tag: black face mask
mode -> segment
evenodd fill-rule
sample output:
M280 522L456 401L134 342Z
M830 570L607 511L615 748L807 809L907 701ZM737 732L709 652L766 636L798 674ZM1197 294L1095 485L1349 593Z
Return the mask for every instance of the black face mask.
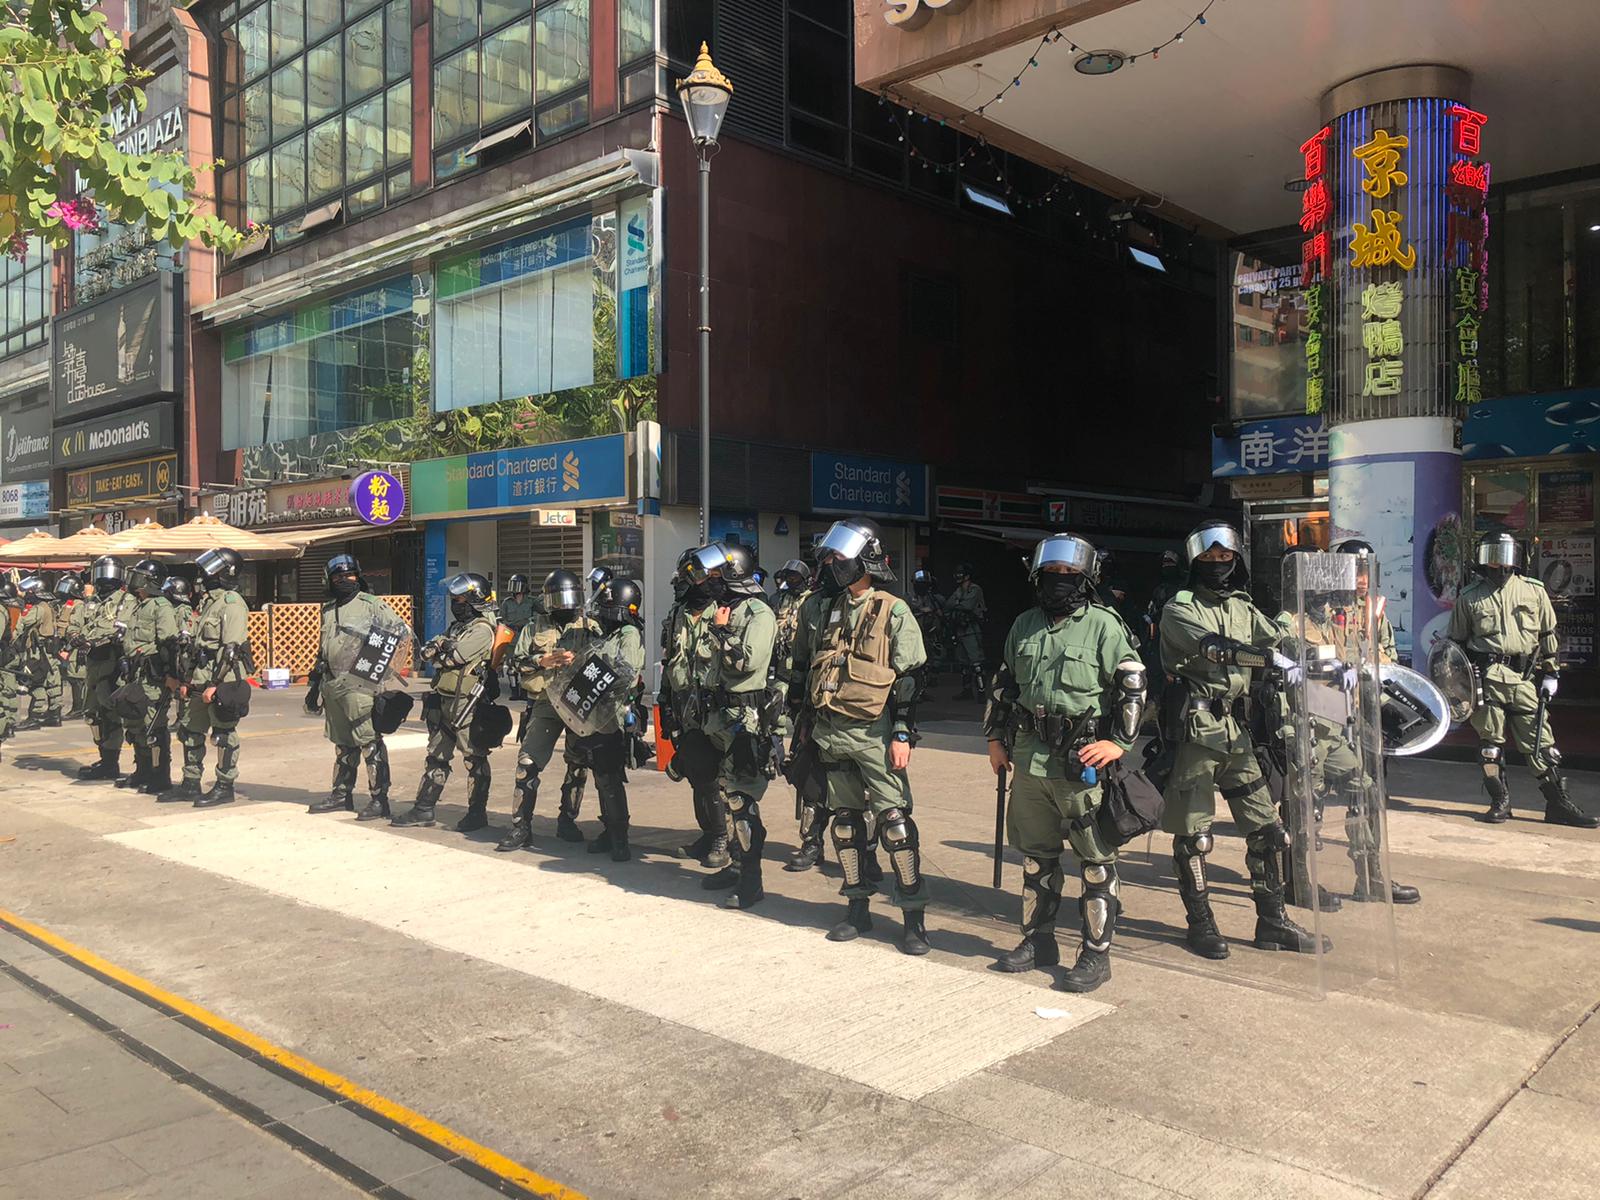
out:
M474 605L469 601L462 599L453 599L450 604L451 612L455 620L462 622L468 621L477 615Z
M691 584L684 589L681 600L683 604L697 610L704 607L710 600L710 594L706 586L701 584Z
M348 576L338 576L332 580L330 586L335 599L341 603L347 602L360 592L360 583L356 578Z
M819 578L820 589L828 596L838 596L862 577L863 569L859 560L854 558L845 559L835 558L822 566Z
M1040 608L1050 615L1060 615L1075 611L1087 602L1088 578L1080 572L1069 573L1042 571L1036 583L1036 594Z
M709 599L719 604L725 604L728 596L728 585L725 579L719 576L712 576L707 579L704 589Z
M1482 568L1483 575L1490 583L1501 587L1514 573L1514 569L1510 567L1501 565L1490 565Z
M1192 565L1195 580L1202 586L1217 593L1224 590L1235 571L1237 559L1230 559L1223 561L1198 561Z
M615 632L622 627L623 623L621 620L607 616L599 616L597 620L603 632L609 635Z
M577 609L552 609L549 613L551 621L558 626L565 627L572 624L577 619Z

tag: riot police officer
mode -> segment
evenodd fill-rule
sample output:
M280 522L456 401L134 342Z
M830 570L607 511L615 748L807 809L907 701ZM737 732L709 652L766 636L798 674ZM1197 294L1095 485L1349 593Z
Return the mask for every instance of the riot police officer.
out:
M136 688L144 704L123 705L122 721L125 740L133 749L135 771L117 782L117 787L131 787L147 794L159 795L173 787L171 772L171 736L168 724L171 696L166 680L173 677L173 657L179 629L172 606L161 590L163 571L159 563L149 558L136 561L127 573L127 591L137 599L123 638L122 649L129 677L123 689Z
M0 744L14 736L17 724L19 683L15 656L17 647L14 630L17 614L17 600L9 573L0 574Z
M736 862L701 880L707 890L732 886L736 889L725 906L749 909L764 899L761 856L767 833L759 808L771 775L772 736L779 734L777 706L769 702L768 688L777 634L777 621L754 576L755 559L747 547L716 542L697 549L685 568L690 584L704 587L713 607L702 627L710 642L709 670L700 678L704 696L703 732L718 756L717 777L718 799L726 815L729 843L738 847Z
M22 732L61 725L62 690L59 660L57 656L57 614L48 589L41 578L30 574L19 582L18 591L25 608L15 630L19 676L30 684L30 701L27 719L16 728Z
M1380 662L1398 663L1398 656L1394 631L1386 610L1386 597L1380 593L1375 596L1371 593L1371 564L1376 562L1375 552L1371 544L1361 539L1346 539L1335 548L1335 553L1355 555L1359 558L1356 581L1357 604L1351 618L1359 629L1372 628L1375 646Z
M157 799L164 802L191 801L194 807L208 808L235 801L240 747L237 726L248 706L250 641L247 604L237 591L242 560L234 550L223 548L203 551L193 562L207 592L197 616L189 659L178 677L183 705L179 738L184 750L183 782ZM204 771L208 735L218 752L213 787L203 792L200 786Z
M1100 799L1098 772L1125 755L1139 735L1146 699L1145 671L1126 625L1114 609L1099 602L1091 584L1097 553L1087 540L1065 532L1043 539L1034 550L1031 573L1038 605L1018 616L1008 635L1000 668L993 680L984 722L991 766L997 775L1015 770L1007 825L1009 843L1023 854L1021 943L998 962L1001 969L1012 972L1057 965L1060 955L1054 927L1062 896L1063 828L1082 869L1083 887L1079 903L1083 941L1075 964L1062 978L1064 991L1091 992L1110 977L1109 954L1121 905L1116 846L1106 843L1093 818Z
M89 601L85 595L84 584L76 573L66 573L58 581L54 591L61 609L61 648L58 652L63 680L70 697L64 717L70 719L81 716L85 706L85 660L79 641L88 612Z
M444 582L453 621L446 631L425 644L418 657L436 668L430 693L422 705L429 735L424 770L412 808L392 818L392 826L433 826L435 810L451 771L451 761L457 749L461 749L471 783L467 813L457 825L457 831L470 832L487 825L487 805L491 783L488 753L474 746L468 733L475 707L487 694L493 677L489 665L496 634L487 579L479 573L458 573Z
M557 569L546 575L541 592L541 613L522 628L510 653L511 671L529 705L519 743L515 783L517 802L511 828L496 850L507 852L532 845L531 821L542 773L549 763L564 726L549 701L548 691L553 673L572 663L577 651L600 634L600 627L583 613L584 599L580 581L573 572ZM558 812L557 834L563 841L576 842L584 840L576 820L586 769L569 765Z
M1556 617L1548 594L1540 580L1522 575L1523 549L1513 536L1504 532L1487 534L1478 543L1478 579L1458 593L1447 636L1464 648L1481 685L1482 701L1469 720L1480 741L1480 759L1490 807L1483 820L1501 824L1512 815L1509 792L1504 773L1503 747L1508 730L1533 772L1545 801L1545 822L1590 829L1600 826L1600 818L1587 814L1571 800L1544 708L1557 693L1560 669Z
M90 572L95 594L94 609L85 619L81 636L86 662L87 721L97 745L100 761L77 771L80 779L116 779L120 773L120 756L123 734L121 723L113 709L111 695L119 685L122 636L137 601L124 587L124 570L120 561L112 556L102 556L91 564Z
M826 769L834 848L844 876L841 893L848 901L846 917L827 934L831 941L851 940L871 928L869 900L875 888L864 867L870 838L865 814L874 814L877 834L893 866L893 901L903 912L902 952L915 955L928 953L923 911L928 898L906 772L916 736L915 706L925 654L920 631L906 603L878 586L895 578L876 527L863 519L836 521L819 544L818 591L803 606L793 654L795 667L789 690L790 703L809 707L814 744Z
M1291 845L1259 766L1246 721L1246 697L1252 668L1259 662L1270 662L1292 685L1298 682L1299 665L1275 650L1284 632L1256 608L1248 595L1248 576L1240 533L1223 521L1209 521L1196 528L1185 541L1189 583L1164 608L1160 623L1163 663L1170 680L1162 704L1162 735L1173 757L1164 789L1163 829L1174 835L1174 863L1187 919L1186 943L1200 957L1227 958L1230 949L1217 927L1209 899L1206 860L1213 846L1211 831L1216 793L1220 790L1246 840L1246 859L1257 916L1254 944L1259 949L1313 952L1313 935L1287 918L1281 853Z
M807 871L821 860L828 823L826 776L807 732L790 729L794 738L791 752L785 765L785 777L796 790L796 813L799 824L799 845L784 867L787 872ZM775 574L777 588L774 603L777 630L774 653L774 672L777 684L786 693L795 671L793 653L802 607L813 591L811 569L799 558L787 561Z
M983 625L987 615L986 603L982 589L972 578L972 566L961 562L952 573L956 586L943 603L951 631L953 659L961 671L962 683L957 699L982 699L985 692L982 637Z
M610 569L602 566L596 566L590 570L587 576L591 597L596 596L604 585L612 581L615 573Z
M501 599L498 608L498 622L518 634L540 610L539 602L530 592L528 577L521 573L514 573L507 578L506 596Z
M612 705L602 729L584 733L567 724L564 755L568 762L591 770L595 779L603 831L586 846L589 853L609 853L612 861L628 861L631 857L629 838L630 815L626 790L626 769L629 765L632 744L641 727L638 695L645 658L642 634L642 589L634 579L614 578L600 584L589 606L600 635L584 642L588 635L570 626L562 646L579 646L585 656L607 660L631 674L631 682L601 702Z
M323 571L327 598L322 605L318 665L325 736L336 750L332 785L328 796L309 805L308 812L316 814L354 809L353 797L359 763L364 761L368 799L357 820L374 820L391 815L389 801L390 767L386 744L374 723L376 697L371 680L363 681L349 670L347 661L363 647L374 630L395 629L400 621L392 609L370 591L356 556L344 552L330 558Z

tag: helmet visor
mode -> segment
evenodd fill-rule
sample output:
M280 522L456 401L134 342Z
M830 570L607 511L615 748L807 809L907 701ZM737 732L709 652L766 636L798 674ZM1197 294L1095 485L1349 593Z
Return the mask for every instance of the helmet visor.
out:
M612 573L609 569L602 567L595 567L589 572L587 577L589 585L593 588L597 589L612 578Z
M552 586L547 586L544 592L546 607L553 610L575 610L583 607L583 598L580 586L572 582L561 581Z
M1497 539L1481 543L1478 549L1478 564L1484 566L1517 567L1521 560L1521 547L1512 539Z
M481 599L481 592L475 579L469 573L460 573L449 578L445 585L448 595L453 598L466 597L476 599Z
M691 583L699 585L706 581L713 570L719 570L727 563L728 555L726 548L720 543L713 543L693 551L684 567L684 573Z
M1229 550L1242 558L1243 546L1240 534L1230 526L1218 525L1203 527L1190 534L1185 540L1185 551L1187 559L1191 563L1206 551L1219 548Z
M1085 540L1072 534L1060 534L1043 539L1036 547L1031 566L1031 573L1036 575L1047 566L1060 565L1087 575L1092 575L1096 559L1095 548Z
M830 552L844 559L852 559L860 557L866 549L868 542L868 535L862 530L838 521L823 536L817 546L818 557Z

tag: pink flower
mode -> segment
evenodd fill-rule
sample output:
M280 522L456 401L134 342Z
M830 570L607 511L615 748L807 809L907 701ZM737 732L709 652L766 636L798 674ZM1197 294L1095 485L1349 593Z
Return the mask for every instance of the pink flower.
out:
M99 229L99 223L93 199L81 198L76 200L58 201L50 206L45 215L59 220L73 231L94 232Z

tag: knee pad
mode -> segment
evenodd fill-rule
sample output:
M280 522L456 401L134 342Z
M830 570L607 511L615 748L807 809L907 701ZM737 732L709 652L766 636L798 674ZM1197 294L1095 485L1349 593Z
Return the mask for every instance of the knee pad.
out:
M1562 756L1558 749L1553 745L1546 747L1543 751L1543 755L1552 766L1559 766L1562 761Z
M1246 835L1247 845L1253 844L1267 851L1279 851L1289 849L1292 844L1292 839L1283 825L1275 823L1255 830Z
M1105 886L1114 875L1114 869L1106 864L1085 863L1083 867L1082 876L1085 884L1098 887Z
M891 853L898 850L916 847L916 828L909 816L901 809L897 807L884 811L878 826L878 835L884 846Z
M1486 770L1492 766L1497 767L1501 764L1503 757L1503 747L1499 745L1481 745L1480 750L1480 759Z

